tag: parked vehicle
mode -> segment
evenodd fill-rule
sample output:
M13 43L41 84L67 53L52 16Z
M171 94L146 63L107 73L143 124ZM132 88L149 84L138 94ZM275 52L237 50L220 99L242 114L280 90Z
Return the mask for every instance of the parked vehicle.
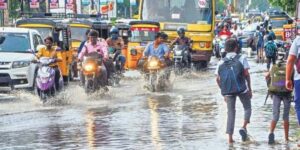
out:
M14 89L20 89L25 88L34 89L35 82L35 78L37 71L37 65L30 62L35 58L28 49L31 49L36 51L38 46L43 44L43 41L38 31L37 30L21 28L1 27L0 30L0 92L6 91L10 91Z

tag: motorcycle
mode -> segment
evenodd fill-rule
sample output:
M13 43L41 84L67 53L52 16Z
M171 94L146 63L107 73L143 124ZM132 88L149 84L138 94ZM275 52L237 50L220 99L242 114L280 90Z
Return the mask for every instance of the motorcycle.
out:
M81 67L79 68L81 72L82 76L81 81L84 86L85 92L88 93L86 94L95 92L95 91L100 89L100 78L101 72L102 58L97 52L93 52L93 53L86 54L83 58L83 60L81 63Z
M63 79L61 75L59 82L59 87L56 87L55 84L55 72L54 68L50 67L51 64L55 63L54 59L52 59L48 57L42 57L35 63L38 63L38 69L36 77L36 90L38 95L43 102L46 102L49 97L52 97L56 95L57 91L63 87Z
M276 43L278 55L280 55L284 56L283 59L283 60L287 60L289 52L290 46L291 48L291 43L289 42L287 42L279 40L275 40L275 45Z
M184 45L175 45L173 49L173 55L174 67L174 71L176 75L180 75L183 74L183 69L188 67L189 64L188 59L188 53L189 47Z
M113 72L109 80L109 84L113 86L115 86L119 84L122 76L123 76L122 73L122 67L121 63L118 59L118 57L120 50L116 50L119 51L114 53L112 52L109 53L109 58L111 62L112 60L113 66Z
M224 54L225 52L225 44L226 40L228 37L228 35L219 35L221 36L217 36L213 41L214 47L214 54L217 58L221 58Z
M165 89L167 85L166 84L167 79L168 81L168 76L166 72L165 65L158 57L153 56L149 58L147 62L147 68L148 72L146 80L148 80L148 88L151 92L155 92L160 90L164 90Z

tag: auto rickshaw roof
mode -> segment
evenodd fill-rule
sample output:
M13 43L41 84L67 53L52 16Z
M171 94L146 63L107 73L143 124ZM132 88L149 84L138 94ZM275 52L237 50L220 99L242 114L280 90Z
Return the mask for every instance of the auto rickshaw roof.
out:
M128 24L131 25L144 24L151 25L155 25L159 27L160 27L160 26L159 22L151 21L144 21L140 20L138 21L132 21Z
M45 24L53 26L53 27L57 25L57 24L58 23L53 20L46 18L26 18L18 20L16 22L17 27L18 25L27 24Z

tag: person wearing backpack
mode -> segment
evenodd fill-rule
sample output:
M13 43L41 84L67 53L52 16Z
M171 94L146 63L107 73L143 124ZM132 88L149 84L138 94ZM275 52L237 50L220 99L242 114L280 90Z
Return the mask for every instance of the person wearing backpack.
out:
M286 88L291 91L292 91L294 87L294 97L295 107L298 123L299 126L300 124L300 36L297 36L294 40L292 44L290 49L288 58L287 62L286 71L286 80L285 85L286 83ZM294 70L294 78L292 81L292 76ZM298 147L300 147L300 139L298 142Z
M231 144L234 142L233 137L234 130L236 109L235 110L236 101L236 97L240 97L239 98L243 105L244 111L244 121L242 127L239 131L242 138L242 141L246 141L248 139L247 130L247 126L250 122L251 112L252 114L251 103L252 93L250 75L248 70L250 69L248 62L245 56L236 53L238 46L237 41L232 38L228 39L225 44L225 48L227 55L219 62L215 72L217 76L216 80L219 87L221 89L221 93L224 97L225 102L227 103L227 123L226 132L228 135L228 143Z
M276 64L276 57L277 51L277 47L273 40L272 36L269 35L267 38L268 41L267 42L264 47L266 56L267 58L267 70L271 69L270 68L270 67L271 61L273 65Z
M292 96L291 95L291 91L287 90L285 86L286 66L286 64L282 61L272 66L271 70L267 73L266 78L268 85L268 91L273 101L272 112L273 110L273 118L270 125L270 130L268 138L268 143L270 144L274 144L275 142L275 138L274 131L276 127L276 125L279 119L281 102L283 102L284 106L283 113L283 126L284 130L285 140L287 143L289 140L289 114L291 103Z

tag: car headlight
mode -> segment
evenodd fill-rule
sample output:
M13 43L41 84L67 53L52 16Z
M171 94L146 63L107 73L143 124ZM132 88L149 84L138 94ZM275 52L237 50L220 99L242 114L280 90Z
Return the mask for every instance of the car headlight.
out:
M29 66L31 62L29 61L14 61L12 65L12 68L19 68L28 67Z

